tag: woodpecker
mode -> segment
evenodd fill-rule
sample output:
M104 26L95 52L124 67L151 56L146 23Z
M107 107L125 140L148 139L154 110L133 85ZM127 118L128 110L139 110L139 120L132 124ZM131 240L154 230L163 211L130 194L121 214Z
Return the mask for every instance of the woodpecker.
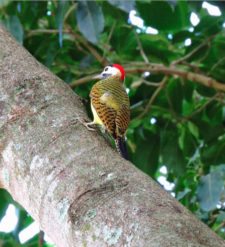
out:
M101 126L108 131L113 138L114 138L116 147L118 151L123 158L128 159L127 149L125 143L125 133L128 127L130 119L130 105L129 98L126 92L125 88L123 84L125 79L125 70L121 65L117 64L106 66L101 74L95 77L95 79L101 79L92 88L90 94L91 104L91 108L93 115L93 121L85 124L89 128L93 125L97 124Z

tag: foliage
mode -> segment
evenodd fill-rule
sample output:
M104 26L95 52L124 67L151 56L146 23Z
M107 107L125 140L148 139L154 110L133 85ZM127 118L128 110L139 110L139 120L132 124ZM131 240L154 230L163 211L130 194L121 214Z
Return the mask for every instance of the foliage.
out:
M15 37L27 49L42 63L47 66L50 70L72 86L81 97L88 99L88 95L93 82L87 83L90 78L86 77L101 71L104 65L115 62L123 64L127 70L126 86L129 91L132 119L127 134L127 140L131 161L138 167L157 181L164 177L172 186L171 192L178 200L207 224L221 237L225 237L225 194L224 190L225 170L225 136L224 132L225 124L224 91L209 87L210 83L203 85L195 78L179 75L169 74L156 68L155 73L149 69L149 64L156 63L162 65L170 70L175 69L186 72L192 72L198 75L203 75L213 78L225 87L225 35L224 30L225 16L224 5L213 0L212 4L219 6L222 13L220 16L211 16L206 9L202 7L202 1L162 1L158 2L149 0L137 1L110 0L106 1L51 1L45 2L37 1L29 2L21 1L13 2L5 0L0 3L0 20ZM1 233L0 237L7 241L6 246L18 246L18 233L31 222L26 213L19 208L19 224L13 233ZM4 191L0 191L0 218L5 213L9 200ZM135 9L137 16L141 17L144 22L143 26L135 26L129 16L130 11ZM191 12L197 13L200 22L194 27L190 21ZM28 242L23 246L31 246L38 241L37 237ZM154 35L148 27L156 28Z

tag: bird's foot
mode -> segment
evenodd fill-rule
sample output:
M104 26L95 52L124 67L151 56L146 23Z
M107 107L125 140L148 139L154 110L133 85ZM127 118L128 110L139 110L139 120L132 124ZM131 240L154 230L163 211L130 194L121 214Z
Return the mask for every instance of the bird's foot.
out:
M95 123L93 122L84 122L83 124L88 130L92 131L96 131L95 127ZM94 127L91 127L92 126Z
M89 122L85 119L80 117L77 117L76 120L78 121L83 125L89 130L92 131L96 131L96 129L94 128L96 124L92 121L93 122ZM94 127L89 127L92 126Z

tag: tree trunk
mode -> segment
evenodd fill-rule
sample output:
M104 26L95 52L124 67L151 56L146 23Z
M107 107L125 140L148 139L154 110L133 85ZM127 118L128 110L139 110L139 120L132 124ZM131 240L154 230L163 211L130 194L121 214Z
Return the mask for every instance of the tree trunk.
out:
M65 247L82 246L100 247L109 246L158 246L162 247L167 246L207 246L218 247L225 246L224 241L197 219L150 178L118 155L97 132L88 131L83 125L73 120L77 117L86 117L84 109L80 100L68 86L50 72L38 62L7 33L4 29L0 26L0 183L29 213L40 225L41 229L54 241L57 246Z

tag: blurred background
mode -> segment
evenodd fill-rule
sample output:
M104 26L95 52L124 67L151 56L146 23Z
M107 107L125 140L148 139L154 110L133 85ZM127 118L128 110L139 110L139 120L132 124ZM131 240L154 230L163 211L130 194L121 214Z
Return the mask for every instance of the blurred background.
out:
M225 239L225 193L224 189L225 173L225 13L225 6L223 1L178 1L174 0L156 1L145 0L141 1L132 0L128 1L119 0L95 1L18 1L0 0L0 23L6 27L16 39L23 46L39 61L55 74L69 84L76 94L83 98L90 117L89 92L94 82L90 79L92 75L101 72L104 66L111 63L121 63L127 71L125 83L131 102L131 120L127 134L127 145L132 163L155 180L194 214L220 236ZM0 246L54 246L45 235L45 243L40 243L41 236L38 225L10 196L5 190L0 189ZM172 69L204 75L215 79L223 86L222 91L205 86L194 79L188 81L184 75L169 74L159 70L159 65ZM152 62L157 65L153 74L149 66Z

